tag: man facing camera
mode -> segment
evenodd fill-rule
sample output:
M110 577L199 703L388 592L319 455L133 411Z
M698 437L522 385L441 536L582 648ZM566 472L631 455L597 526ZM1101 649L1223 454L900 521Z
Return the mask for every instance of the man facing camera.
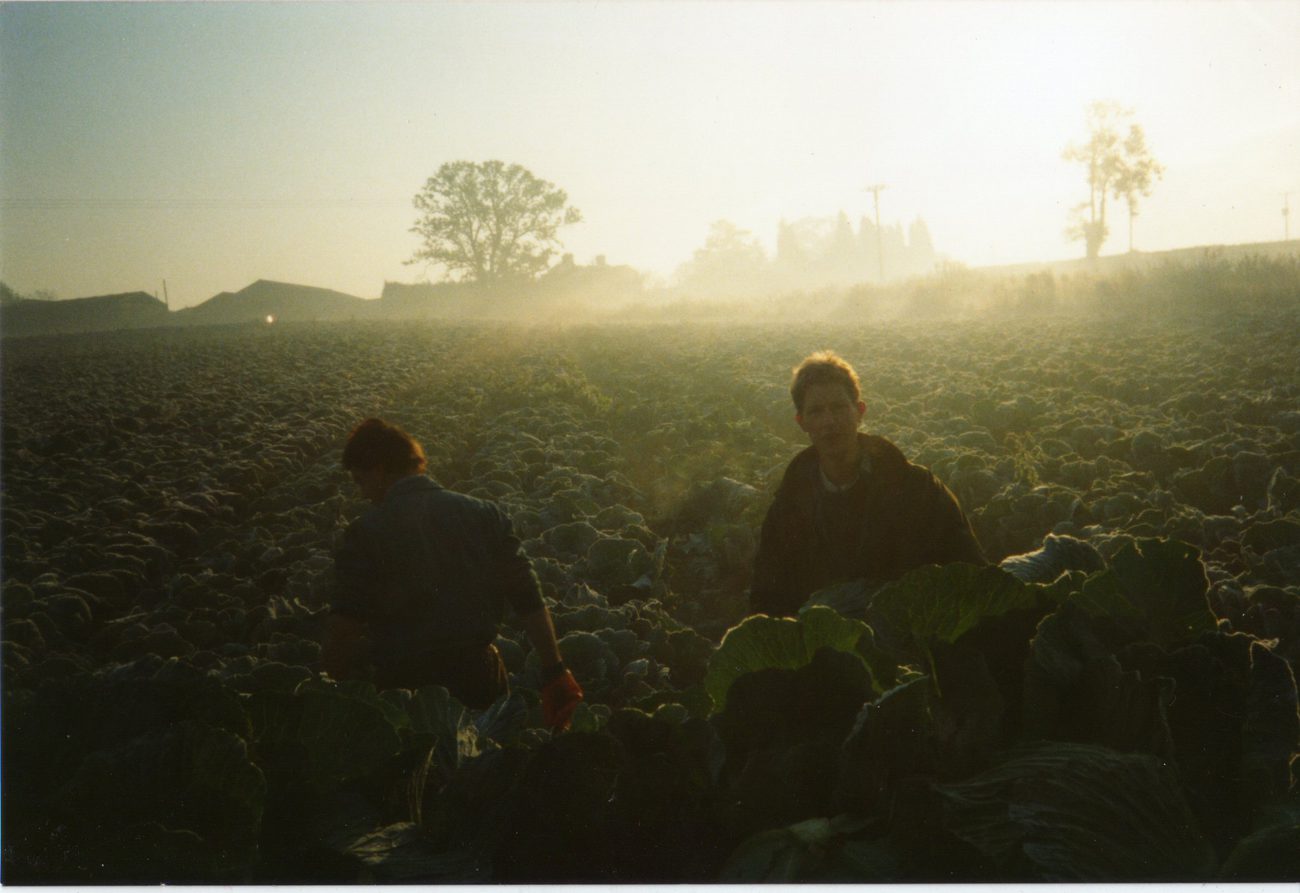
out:
M790 462L762 526L750 596L750 612L781 616L794 616L811 594L834 583L863 578L870 584L885 582L923 565L959 562L986 564L975 536L954 494L926 468L910 463L889 440L858 431L866 411L857 374L847 362L829 350L808 356L794 371L791 390L798 424L812 444Z

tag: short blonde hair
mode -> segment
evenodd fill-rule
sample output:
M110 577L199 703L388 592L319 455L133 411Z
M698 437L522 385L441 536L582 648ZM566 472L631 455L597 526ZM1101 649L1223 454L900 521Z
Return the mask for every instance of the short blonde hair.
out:
M807 390L811 385L826 384L835 384L843 387L855 403L859 401L861 396L860 381L856 372L848 362L831 350L822 350L809 355L792 371L791 395L797 411L802 413L802 401Z

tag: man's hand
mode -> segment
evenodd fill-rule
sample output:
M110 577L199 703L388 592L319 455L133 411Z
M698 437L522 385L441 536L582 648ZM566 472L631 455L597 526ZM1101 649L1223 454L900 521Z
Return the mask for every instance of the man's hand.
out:
M555 732L564 731L569 727L573 714L584 697L583 691L572 672L559 663L553 668L543 672L543 678L549 680L544 682L541 691L542 706L544 723Z
M541 692L544 723L554 731L562 731L568 728L573 714L584 695L581 687L573 675L563 664L549 611L543 606L521 617L526 632L542 665Z

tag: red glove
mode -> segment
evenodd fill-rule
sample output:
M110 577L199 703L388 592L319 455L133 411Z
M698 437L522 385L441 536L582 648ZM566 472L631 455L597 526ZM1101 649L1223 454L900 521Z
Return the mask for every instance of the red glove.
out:
M573 714L584 697L583 690L569 669L562 669L552 678L543 684L541 691L542 710L544 723L554 731L563 731L569 727Z

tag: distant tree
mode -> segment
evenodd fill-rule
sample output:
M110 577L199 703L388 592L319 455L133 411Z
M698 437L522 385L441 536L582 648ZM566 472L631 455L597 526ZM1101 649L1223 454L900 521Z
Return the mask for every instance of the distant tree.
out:
M783 218L778 225L776 241L776 261L783 266L792 269L800 269L807 261L804 251L792 226Z
M881 256L881 240L875 224L872 219L862 215L859 221L858 235L860 251L873 278L877 278L879 270L883 263Z
M1067 237L1085 242L1086 257L1096 259L1109 232L1106 220L1107 197L1111 195L1128 200L1131 215L1135 213L1137 195L1149 195L1152 179L1163 171L1150 155L1141 126L1131 122L1132 110L1111 101L1094 101L1086 109L1088 135L1086 141L1068 146L1063 153L1063 159L1085 165L1090 199L1072 209L1073 222L1066 232ZM1126 124L1128 128L1127 137L1120 137Z
M421 213L411 231L421 237L423 244L406 263L428 262L442 265L451 276L482 283L494 283L514 279L528 279L545 270L560 244L556 234L559 227L581 221L579 209L567 206L567 194L548 181L541 180L521 166L494 160L483 162L456 161L443 164L414 198L414 205Z
M910 272L915 273L928 273L935 265L935 251L931 234L925 221L918 216L909 226L908 235L908 249L910 261Z
M841 210L837 217L829 253L836 262L845 262L851 259L853 254L855 237L850 223L847 214Z
M834 240L836 236L836 221L828 217L805 217L790 223L787 228L787 236L798 248L807 264L823 264L834 252Z
M894 224L882 227L881 234L887 263L891 262L896 265L904 255L907 249L906 237L901 221Z
M1146 145L1145 134L1140 125L1132 124L1124 142L1120 171L1113 185L1115 197L1123 198L1127 206L1129 222L1129 251L1133 252L1133 222L1138 213L1138 198L1151 195L1153 183L1163 175L1164 168L1153 159Z
M0 303L9 304L25 301L58 301L58 295L51 289L39 289L29 294L22 294L5 283L0 282Z
M709 295L736 295L751 290L762 276L767 259L763 248L751 233L726 220L719 220L712 223L704 246L695 251L691 260L683 264L677 271L677 278L681 286L689 291Z
M934 249L932 237L927 225L922 218L916 217L909 227L909 245L911 249L923 258L932 259L934 254Z
M862 280L866 278L864 256L858 248L857 238L846 213L841 210L836 218L832 234L828 242L825 269L825 273L832 283L843 284Z

